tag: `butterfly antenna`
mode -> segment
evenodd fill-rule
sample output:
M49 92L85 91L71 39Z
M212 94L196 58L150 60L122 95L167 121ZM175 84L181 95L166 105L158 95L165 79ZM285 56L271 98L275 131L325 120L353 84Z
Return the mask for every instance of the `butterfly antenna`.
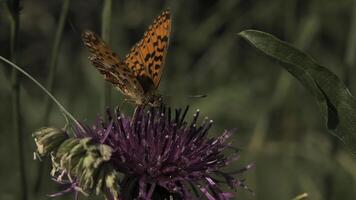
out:
M204 98L208 96L206 94L202 94L200 95L187 95L184 97L191 98Z
M208 96L206 94L202 94L200 95L183 95L183 97L190 98L204 98ZM168 97L172 97L174 96L172 95L163 95L161 96ZM174 95L175 98L177 96L175 95Z
M72 30L78 37L78 39L79 37L81 41L81 35L78 31L78 30L72 21L70 17L67 18L67 19L70 26Z

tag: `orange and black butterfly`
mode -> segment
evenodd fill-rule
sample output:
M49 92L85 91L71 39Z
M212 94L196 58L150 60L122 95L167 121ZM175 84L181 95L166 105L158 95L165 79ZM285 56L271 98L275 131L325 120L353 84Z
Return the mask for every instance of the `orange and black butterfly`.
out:
M118 56L98 35L90 31L85 31L82 36L85 45L89 48L91 55L89 58L92 64L98 69L100 73L104 75L105 79L111 83L125 95L135 102L135 104L156 106L160 104L161 100L161 96L157 91L161 78L163 70L168 47L171 28L171 22L170 11L166 10L159 15L149 27L140 41L135 44L128 55L122 61Z

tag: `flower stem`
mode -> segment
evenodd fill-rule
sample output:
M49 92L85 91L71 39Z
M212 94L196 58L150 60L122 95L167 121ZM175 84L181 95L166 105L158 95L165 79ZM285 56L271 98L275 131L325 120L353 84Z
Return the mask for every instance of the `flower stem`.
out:
M101 35L104 41L106 41L109 45L110 41L111 26L112 10L112 0L104 0L103 5L102 16L102 20ZM104 110L105 112L106 108L111 107L111 84L105 81L104 86L105 95L104 106Z
M23 137L23 133L21 128L22 124L21 118L22 119L20 107L20 89L19 76L18 72L14 69L11 76L12 94L12 101L13 123L13 129L17 136L19 159L20 183L21 193L20 195L22 200L27 200L28 198L27 182L24 151ZM10 26L11 30L10 41L10 60L16 62L15 52L17 48L20 19L19 15L20 13L20 0L14 0L8 2L8 8L10 12L10 20L11 18Z
M49 73L47 85L48 91L53 94L54 80L58 62L58 58L61 41L65 24L67 18L70 2L70 0L64 0L62 6L59 20L54 38L54 42L51 51L50 59L49 64ZM43 119L44 125L48 125L49 121L49 116L51 112L52 104L52 102L48 96L46 96L44 100L44 107L45 109ZM42 181L43 170L44 166L44 162L40 162L38 167L38 171L36 181L34 185L34 193L38 193L41 187Z

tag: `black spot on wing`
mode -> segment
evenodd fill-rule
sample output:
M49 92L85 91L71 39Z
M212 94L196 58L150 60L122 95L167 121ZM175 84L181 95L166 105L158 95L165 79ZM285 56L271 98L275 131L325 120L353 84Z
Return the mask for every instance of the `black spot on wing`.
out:
M150 58L155 57L156 52L154 50L151 54L147 54L144 59L146 63Z
M161 48L157 48L158 53L159 52L163 52L165 49L165 47Z
M168 37L166 35L162 37L160 36L158 36L157 40L159 40L163 42L167 42L168 41Z
M152 73L153 62L151 62L150 64L149 62L148 69L149 74L153 74Z
M138 76L137 79L141 86L144 92L145 93L146 93L151 90L154 89L154 83L152 79L149 77L144 75L142 76Z
M163 56L162 55L154 57L154 61L162 61L163 60Z

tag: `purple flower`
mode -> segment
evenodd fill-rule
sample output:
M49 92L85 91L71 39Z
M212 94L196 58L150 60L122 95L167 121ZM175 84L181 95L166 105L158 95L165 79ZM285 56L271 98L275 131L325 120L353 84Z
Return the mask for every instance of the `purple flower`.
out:
M204 197L210 200L225 200L233 198L235 193L221 190L221 185L225 184L234 190L240 187L247 188L242 180L235 178L233 174L240 174L253 166L251 165L246 166L234 173L224 173L221 169L239 158L239 151L231 146L228 141L233 131L225 131L220 137L210 138L206 135L214 122L206 118L198 124L199 110L194 115L193 120L189 123L184 120L189 107L184 110L180 109L174 111L166 107L146 109L138 107L135 112L133 118L126 117L117 109L114 114L108 110L106 120L100 119L91 127L84 125L75 128L74 135L78 138L90 138L95 143L111 147L111 156L109 162L116 171L124 175L119 184L120 188L119 198L124 200L137 199L163 199L168 198L189 200ZM233 149L234 153L228 156L223 155L226 149Z

